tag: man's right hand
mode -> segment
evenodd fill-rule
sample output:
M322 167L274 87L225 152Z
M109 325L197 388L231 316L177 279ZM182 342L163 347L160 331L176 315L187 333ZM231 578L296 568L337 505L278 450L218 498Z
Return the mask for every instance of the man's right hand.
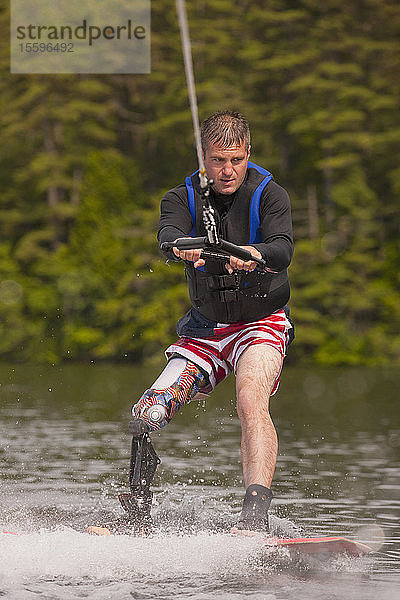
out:
M177 247L173 247L173 251L176 256L181 259L193 262L195 269L199 267L204 266L205 262L201 257L202 249L179 250ZM181 239L183 238L178 238Z

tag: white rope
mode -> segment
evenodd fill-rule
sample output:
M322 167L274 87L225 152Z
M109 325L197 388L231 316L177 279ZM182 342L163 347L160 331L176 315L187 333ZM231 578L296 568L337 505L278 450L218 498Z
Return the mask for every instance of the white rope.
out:
M175 0L181 37L182 48L184 60L186 79L195 137L195 141L199 167L200 184L203 189L207 186L207 180L202 153L200 132L195 85L193 70L193 65L188 23L185 0Z

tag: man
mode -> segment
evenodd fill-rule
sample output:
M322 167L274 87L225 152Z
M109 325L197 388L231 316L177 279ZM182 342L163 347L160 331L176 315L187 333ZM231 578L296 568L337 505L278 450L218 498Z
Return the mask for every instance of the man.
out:
M293 251L292 229L289 197L285 190L276 183L269 172L250 162L250 133L248 124L241 114L230 111L222 111L209 116L201 126L203 158L208 178L212 180L210 200L215 210L218 230L221 238L246 248L254 256L266 260L267 270L259 270L255 261L228 257L226 264L215 259L204 260L200 249L179 250L175 247L167 254L168 258L184 260L192 307L178 323L177 329L180 339L165 351L169 361L161 375L133 408L133 414L147 422L151 429L158 429L168 423L176 411L199 394L208 392L233 371L236 377L237 411L242 430L241 453L244 480L246 491L239 523L241 529L268 530L268 510L272 498L271 485L277 458L277 435L269 413L269 398L276 390L292 327L285 312L289 294L287 270ZM185 183L169 191L162 200L158 237L160 244L185 237L204 236L206 232L202 220L202 207L198 174L194 173ZM161 415L152 421L151 412L155 405L163 407Z

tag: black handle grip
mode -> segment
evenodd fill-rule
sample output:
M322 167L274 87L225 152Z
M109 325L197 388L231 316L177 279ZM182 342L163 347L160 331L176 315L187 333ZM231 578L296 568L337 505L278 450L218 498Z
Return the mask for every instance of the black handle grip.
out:
M251 252L247 250L229 242L221 239L217 247L218 249L226 252L231 255L241 259L245 261L253 261L260 265L260 266L265 267L266 265L264 259L255 257L251 254Z
M193 238L180 238L172 242L163 242L160 246L161 250L164 251L172 249L173 247L177 247L180 250L200 249L204 249L207 245L207 238L203 237L197 237Z
M266 266L264 259L255 257L251 254L251 252L230 242L220 239L218 244L214 245L209 244L206 237L198 237L194 238L180 238L172 242L163 242L160 247L163 251L169 250L176 246L180 250L201 249L219 252L227 252L226 256L221 255L217 258L228 258L228 255L232 255L245 261L254 261L262 267Z

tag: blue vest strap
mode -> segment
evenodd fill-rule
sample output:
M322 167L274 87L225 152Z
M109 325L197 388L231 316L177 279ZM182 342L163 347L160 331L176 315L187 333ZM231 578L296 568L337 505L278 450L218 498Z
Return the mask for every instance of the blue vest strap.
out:
M249 217L250 215L250 222L249 245L261 242L260 221L260 200L262 193L266 186L273 177L271 173L265 169L251 162L248 162L248 167L256 169L261 174L265 176L253 193L251 200Z
M195 171L190 177L186 177L185 182L188 194L188 200L189 208L192 219L193 226L189 236L196 237L196 214L195 199L195 195L191 177L199 171Z

